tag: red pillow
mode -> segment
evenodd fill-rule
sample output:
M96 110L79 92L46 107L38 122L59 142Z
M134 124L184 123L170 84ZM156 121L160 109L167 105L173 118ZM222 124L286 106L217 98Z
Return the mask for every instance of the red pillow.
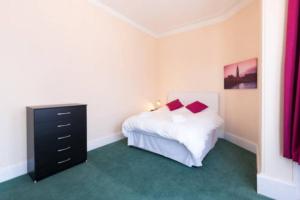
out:
M177 99L175 100L170 102L166 104L170 111L176 110L183 107L184 105L179 101L181 100Z
M208 106L198 101L196 101L186 106L186 108L192 112L193 113L197 113L202 111L207 108L208 108Z

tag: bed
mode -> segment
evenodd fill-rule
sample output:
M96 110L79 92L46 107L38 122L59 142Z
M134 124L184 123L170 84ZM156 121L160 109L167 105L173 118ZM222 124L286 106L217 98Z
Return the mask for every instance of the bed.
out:
M224 121L218 116L219 108L219 98L217 93L209 92L173 92L168 95L168 102L178 98L185 105L197 100L207 105L208 109L196 114L189 112L186 108L182 108L175 111L169 111L167 107L163 107L153 112L145 112L128 118L122 125L122 132L128 139L128 146L132 146L152 152L166 157L190 167L194 166L198 167L202 166L202 160L215 145L219 137L223 137L222 125Z

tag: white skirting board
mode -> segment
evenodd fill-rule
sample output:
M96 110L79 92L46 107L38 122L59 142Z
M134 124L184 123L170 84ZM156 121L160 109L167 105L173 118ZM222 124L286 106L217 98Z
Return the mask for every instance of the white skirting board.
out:
M0 183L16 177L23 175L27 173L27 162L25 161L20 163L12 165L2 168L0 168Z
M224 139L245 149L255 154L256 154L257 150L257 144L253 143L253 142L238 136L230 133L229 132L225 132L224 135Z
M294 163L294 168L293 170L294 174L293 172L294 176L294 180L296 181L294 181L297 188L297 195L296 193L298 200L300 200L300 165L298 163Z
M121 133L114 133L116 134L112 134L101 137L90 141L89 140L87 145L88 151L90 151L92 150L106 145L120 140L124 138L123 134Z
M27 173L27 162L25 161L23 162L5 167L4 168L0 168L0 183L11 179L25 174ZM98 148L111 143L115 142L124 138L124 136L120 133L116 133L112 134L106 135L96 139L88 141L87 147L88 151Z
M298 200L300 199L299 192L299 186L295 183L284 182L284 181L267 176L261 173L257 175L257 191L258 193L271 198L273 199L282 200Z

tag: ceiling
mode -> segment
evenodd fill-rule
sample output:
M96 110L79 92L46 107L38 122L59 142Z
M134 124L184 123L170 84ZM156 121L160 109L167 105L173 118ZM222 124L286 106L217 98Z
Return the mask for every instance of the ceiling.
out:
M98 4L100 4L116 12L120 15L146 31L154 35L162 35L187 28L191 26L207 24L207 23L212 22L219 21L227 16L231 15L236 12L250 2L250 0L96 0Z

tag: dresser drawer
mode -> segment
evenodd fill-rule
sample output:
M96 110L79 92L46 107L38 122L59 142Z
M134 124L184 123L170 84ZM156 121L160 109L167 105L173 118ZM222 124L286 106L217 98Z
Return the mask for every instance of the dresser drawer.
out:
M86 110L85 106L78 106L76 107L69 107L57 108L41 109L35 110L34 116L35 122L36 123L45 122L58 121L66 119L76 119L80 120L85 118L86 116Z
M44 157L50 157L53 153L60 152L64 151L64 149L71 149L69 148L76 149L81 148L86 148L86 139L85 137L81 137L73 138L71 137L64 140L48 140L50 141L43 140L43 142L41 142L41 141L36 144L36 151L38 156L37 157L38 159L39 155L40 155Z
M65 154L64 158L63 156L59 156L55 157L49 161L46 165L40 165L38 166L38 170L36 171L38 179L38 180L48 176L55 173L62 171L80 163L82 163L86 161L87 157L86 158L86 153L84 154L80 154L72 152L73 153L67 154Z
M39 152L36 156L36 164L38 168L61 165L62 163L69 162L69 157L72 160L80 158L82 160L85 156L86 158L86 145L78 145L74 146L73 144L58 148L47 149L41 150Z
M35 132L36 130L35 138L40 142L46 141L60 140L64 140L71 136L73 138L85 136L86 130L86 121L84 120L72 119L66 119L62 120L49 122L46 122L35 124Z

